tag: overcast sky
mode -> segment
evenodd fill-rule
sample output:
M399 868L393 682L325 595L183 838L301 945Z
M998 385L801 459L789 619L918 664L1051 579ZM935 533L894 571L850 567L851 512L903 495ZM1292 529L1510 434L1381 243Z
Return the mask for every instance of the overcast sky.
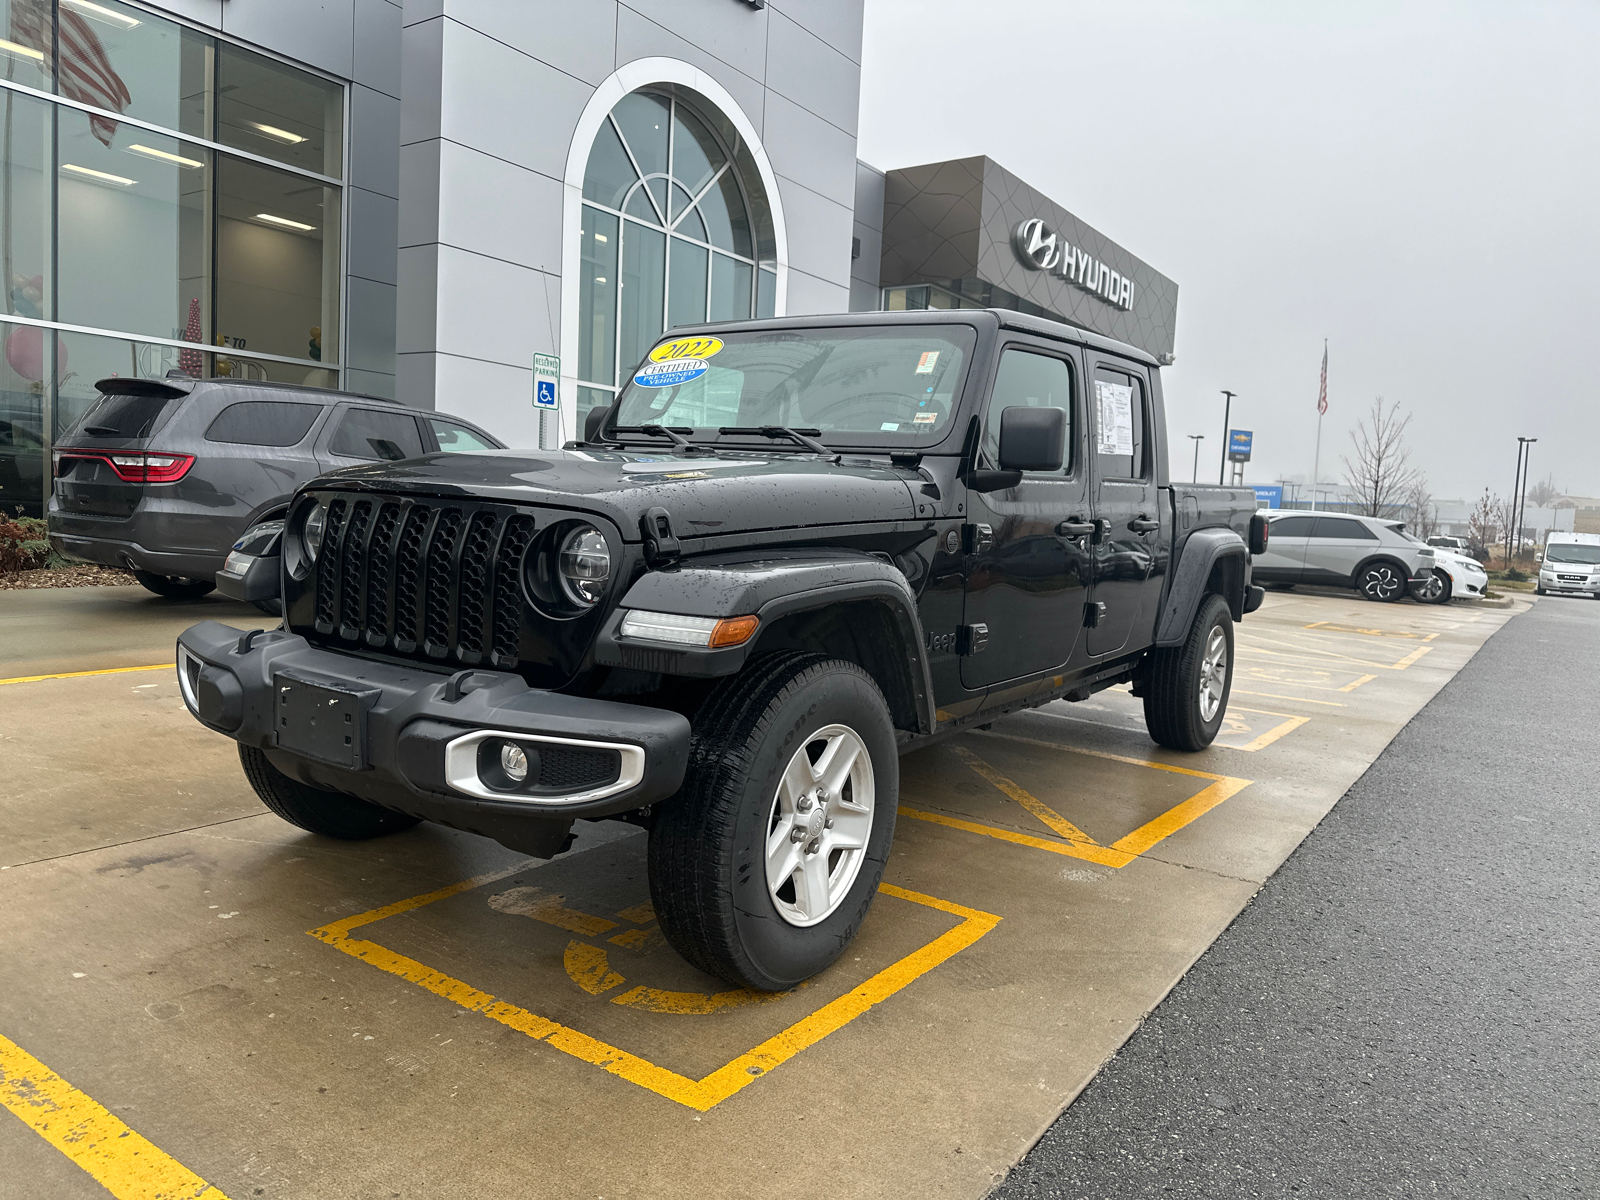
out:
M985 153L1180 284L1175 365L1164 371L1174 478L1190 478L1190 433L1203 433L1200 478L1217 478L1223 387L1236 391L1233 426L1256 431L1250 483L1311 474L1322 339L1330 346L1329 411L1323 425L1321 478L1340 479L1355 422L1381 394L1413 415L1409 444L1440 499L1511 491L1518 435L1537 437L1531 473L1575 494L1600 495L1600 400L1594 356L1600 296L1600 2L1433 3L1007 0L867 0L859 157L883 169Z

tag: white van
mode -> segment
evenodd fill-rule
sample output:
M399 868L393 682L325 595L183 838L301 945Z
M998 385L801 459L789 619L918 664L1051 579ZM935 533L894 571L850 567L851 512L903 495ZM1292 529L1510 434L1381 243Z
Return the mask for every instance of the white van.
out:
M1592 534L1551 532L1548 536L1535 592L1541 595L1549 593L1590 595L1600 599L1600 535Z

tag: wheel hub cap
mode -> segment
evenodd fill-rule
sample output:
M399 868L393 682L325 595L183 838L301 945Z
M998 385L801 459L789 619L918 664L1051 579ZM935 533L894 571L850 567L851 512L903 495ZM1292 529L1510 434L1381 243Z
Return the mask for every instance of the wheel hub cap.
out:
M787 924L802 927L816 925L827 918L844 902L861 870L872 828L875 793L871 757L861 737L847 726L835 724L819 729L795 752L783 773L769 813L765 851L767 887L778 913Z

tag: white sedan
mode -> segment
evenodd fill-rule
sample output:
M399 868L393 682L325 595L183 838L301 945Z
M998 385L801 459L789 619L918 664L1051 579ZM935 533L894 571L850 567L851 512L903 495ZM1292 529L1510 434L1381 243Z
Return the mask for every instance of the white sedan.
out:
M1434 571L1425 583L1411 585L1411 595L1420 602L1440 604L1447 603L1454 595L1481 600L1486 594L1488 577L1484 566L1473 558L1442 548L1435 548Z

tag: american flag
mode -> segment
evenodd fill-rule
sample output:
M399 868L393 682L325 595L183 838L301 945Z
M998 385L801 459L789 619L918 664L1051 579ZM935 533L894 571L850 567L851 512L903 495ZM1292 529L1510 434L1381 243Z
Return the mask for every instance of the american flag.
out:
M1327 386L1328 352L1326 339L1321 369L1321 374L1317 407L1319 415L1325 415L1328 406L1327 401Z
M124 113L132 98L125 83L113 68L104 47L84 17L63 8L59 14L60 55L59 72L60 93L70 99L119 113ZM11 7L10 36L16 43L41 51L46 72L54 66L50 6L45 0L13 0ZM119 123L106 117L91 115L89 121L92 133L101 143L110 147Z
M200 304L198 298L190 298L187 323L182 340L199 343L202 339ZM203 373L203 360L200 350L179 350L178 359L180 368L188 374L197 378Z

